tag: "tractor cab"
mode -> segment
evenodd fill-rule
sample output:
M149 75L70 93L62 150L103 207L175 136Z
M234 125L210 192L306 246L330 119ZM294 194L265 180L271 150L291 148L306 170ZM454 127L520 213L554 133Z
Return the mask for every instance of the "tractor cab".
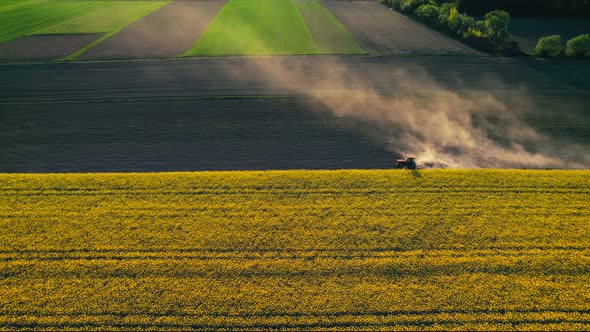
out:
M416 168L416 161L414 157L408 157L405 159L400 159L396 160L396 168L399 169L404 169L415 170Z

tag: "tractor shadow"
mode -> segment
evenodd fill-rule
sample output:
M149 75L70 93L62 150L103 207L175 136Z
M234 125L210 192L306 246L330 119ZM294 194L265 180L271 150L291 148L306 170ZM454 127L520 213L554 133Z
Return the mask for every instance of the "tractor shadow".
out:
M415 178L419 178L423 176L422 175L419 170L415 169L413 171L412 169L412 174Z

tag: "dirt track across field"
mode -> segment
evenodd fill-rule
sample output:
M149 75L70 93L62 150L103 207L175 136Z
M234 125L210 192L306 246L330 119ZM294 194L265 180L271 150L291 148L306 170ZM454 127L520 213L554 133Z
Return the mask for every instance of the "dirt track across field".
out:
M111 59L172 57L181 55L193 46L212 20L227 2L223 0L177 0L126 27L112 37L106 40L79 57L81 59Z
M0 61L4 61L41 60L54 60L62 58L87 45L101 37L101 34L64 34L60 35L35 35L20 38L0 45Z
M177 170L369 168L389 168L398 150L388 150L379 137L392 137L406 130L401 128L382 127L345 116L338 117L317 99L325 96L347 103L351 90L339 91L343 80L355 87L371 86L376 94L402 97L408 93L419 94L428 100L440 92L429 84L409 93L403 83L408 77L428 75L437 86L459 93L466 87L495 94L528 120L531 126L563 143L558 145L566 150L574 143L590 142L590 123L587 116L590 65L577 61L542 61L480 57L376 57L354 56L308 56L310 57L216 58L0 65L0 172L172 171ZM278 83L260 69L273 68L277 62L299 74ZM338 71L349 73L346 77L327 78L325 69L338 63ZM300 93L313 85L315 98ZM371 108L360 105L359 112L370 112ZM585 149L580 149L579 157L585 156ZM402 67L407 74L398 71Z
M483 55L483 54L451 38L429 28L401 14L391 10L376 1L370 0L322 0L323 4L332 11L337 18L349 29L363 48L370 53L375 54L431 54L442 55L446 54L461 55Z

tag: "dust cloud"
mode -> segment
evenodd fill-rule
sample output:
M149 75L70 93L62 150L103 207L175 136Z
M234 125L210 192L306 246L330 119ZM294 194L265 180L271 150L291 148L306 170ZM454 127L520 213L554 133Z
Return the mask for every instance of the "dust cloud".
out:
M420 68L403 69L380 66L373 68L351 68L350 64L343 65L341 58L332 59L327 63L322 59L321 66L312 66L313 79L309 79L310 71L309 61L295 61L291 58L273 57L249 57L247 61L252 61L262 79L268 80L273 85L309 99L319 106L315 108L328 111L339 117L348 117L371 123L377 128L388 128L385 135L383 130L375 130L375 137L394 155L412 155L425 167L476 168L587 168L590 163L589 157L575 153L584 150L583 146L568 145L567 151L552 139L539 133L521 119L519 110L511 109L504 100L518 100L519 107L524 109L532 107L525 88L508 90L498 82L491 82L496 87L493 92L464 87L451 89L444 87ZM388 77L387 89L380 88L368 79L374 77ZM242 78L245 74L234 70L231 74L236 79ZM366 71L379 70L378 74Z

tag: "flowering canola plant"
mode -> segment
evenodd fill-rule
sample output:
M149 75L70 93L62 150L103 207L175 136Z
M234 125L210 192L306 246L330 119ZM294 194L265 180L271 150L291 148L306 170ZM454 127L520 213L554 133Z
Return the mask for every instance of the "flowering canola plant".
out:
M345 170L341 171L281 171L99 174L0 174L0 329L348 329L409 329L473 329L590 330L590 171L444 170Z

